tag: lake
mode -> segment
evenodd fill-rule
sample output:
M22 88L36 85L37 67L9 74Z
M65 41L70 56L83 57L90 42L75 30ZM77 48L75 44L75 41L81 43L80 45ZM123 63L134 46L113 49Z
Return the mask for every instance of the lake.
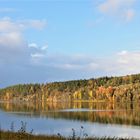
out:
M72 136L72 129L76 130L75 131L77 136L81 136L84 134L88 134L88 136L94 136L101 137L105 136L114 137L129 137L140 138L140 103L132 102L134 103L95 103L89 102L85 103L79 102L71 103L67 102L61 103L43 103L45 102L37 103L28 102L30 103L0 102L0 125L2 129L6 130L10 130L12 122L14 126L15 131L19 130L21 126L21 121L26 122L27 124L27 131L31 131L33 128L33 134L56 134L60 133L61 135L68 136Z

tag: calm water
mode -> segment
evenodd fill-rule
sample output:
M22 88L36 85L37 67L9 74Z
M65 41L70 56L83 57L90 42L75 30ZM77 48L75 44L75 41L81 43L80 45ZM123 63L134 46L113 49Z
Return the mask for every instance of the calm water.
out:
M76 130L76 135L80 136L83 132L88 134L88 136L96 136L100 137L104 136L117 137L131 137L140 138L140 103L126 103L122 104L118 103L119 104L107 103L52 103L48 104L40 103L23 103L16 103L0 102L0 124L2 129L9 130L13 121L14 123L14 129L16 130L20 129L21 121L26 122L27 124L27 129L29 132L32 128L34 134L55 134L59 133L65 136L72 136L72 128ZM80 129L82 125L85 129Z

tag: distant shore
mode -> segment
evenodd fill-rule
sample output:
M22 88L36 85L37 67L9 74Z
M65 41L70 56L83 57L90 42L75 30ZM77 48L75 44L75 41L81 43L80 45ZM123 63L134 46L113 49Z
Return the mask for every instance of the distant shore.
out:
M104 101L111 102L129 102L138 101L139 103L140 97L140 74L137 74L133 75L129 75L117 77L103 77L94 79L94 78L86 80L77 80L61 82L57 82L42 84L20 84L0 89L0 100L13 101L22 101L26 102L32 101L37 103L40 102L46 103L47 102L106 102Z

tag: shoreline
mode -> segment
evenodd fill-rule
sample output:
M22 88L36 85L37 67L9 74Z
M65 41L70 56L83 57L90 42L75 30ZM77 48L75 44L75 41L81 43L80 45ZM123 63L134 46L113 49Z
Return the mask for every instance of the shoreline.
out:
M77 137L74 135L70 137L66 137L68 138L61 136L62 135L58 133L57 135L36 135L31 133L23 132L16 132L8 131L0 130L0 140L139 140L135 138L122 138L112 137L114 138L108 137L101 137L103 138L95 137L87 137L83 138Z

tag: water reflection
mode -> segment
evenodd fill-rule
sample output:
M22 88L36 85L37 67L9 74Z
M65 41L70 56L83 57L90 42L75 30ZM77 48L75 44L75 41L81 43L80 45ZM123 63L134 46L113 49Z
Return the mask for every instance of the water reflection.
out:
M72 128L74 128L76 132L77 137L78 136L80 135L80 131L81 125L84 126L84 131L90 136L105 137L103 136L118 137L129 137L140 138L140 128L138 127L134 127L128 126L104 124L98 123L93 123L84 121L78 121L61 119L43 118L44 117L39 118L29 117L23 116L17 117L8 113L0 112L0 119L2 128L7 129L11 128L10 127L10 123L13 122L14 122L14 126L15 130L18 130L20 127L20 122L21 120L27 123L27 131L30 131L33 127L34 131L34 134L55 134L59 133L65 136L71 136L72 134Z
M10 112L19 116L36 117L42 117L58 119L76 120L81 121L91 122L95 122L109 124L118 124L135 125L139 126L140 124L140 104L135 102L133 103L122 103L124 104L119 103L113 104L115 103L93 103L89 102L85 103L78 102L72 103L65 103L67 102L61 103L42 103L44 102L38 103L15 103L5 102L1 102L0 105L0 109L6 112Z
M20 127L20 122L22 121L27 122L28 130L34 129L34 133L45 134L55 134L60 133L63 135L68 136L72 135L72 128L76 129L76 135L79 135L81 125L85 127L85 132L87 132L89 136L95 136L100 137L104 136L117 137L131 137L140 138L140 103L122 103L124 104L119 103L113 104L115 103L83 103L79 102L73 103L31 103L33 102L27 103L16 103L4 102L0 102L0 124L3 129L10 129L11 122L14 122L15 129L18 130Z

